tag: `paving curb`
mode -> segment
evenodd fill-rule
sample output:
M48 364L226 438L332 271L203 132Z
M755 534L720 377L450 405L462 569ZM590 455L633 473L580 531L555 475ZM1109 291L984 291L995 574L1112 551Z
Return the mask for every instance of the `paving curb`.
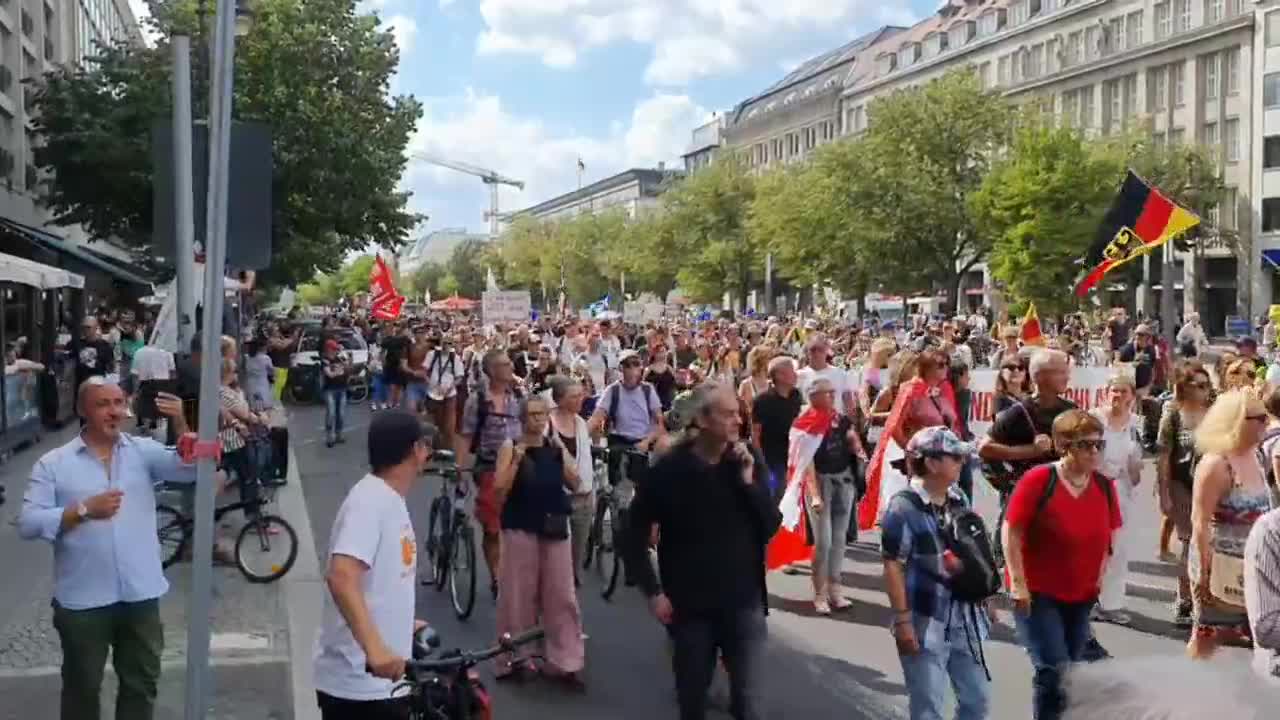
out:
M289 656L293 720L320 720L320 712L316 703L312 669L312 647L320 624L323 605L323 580L320 573L317 550L298 470L299 466L294 449L290 447L287 483L277 492L277 502L283 515L288 518L298 535L299 551L294 568L281 580L288 614Z

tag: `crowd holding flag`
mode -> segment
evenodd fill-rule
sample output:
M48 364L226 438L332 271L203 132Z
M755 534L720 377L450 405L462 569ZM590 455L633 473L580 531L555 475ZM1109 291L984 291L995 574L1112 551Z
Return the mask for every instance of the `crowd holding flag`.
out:
M390 270L382 259L380 255L375 255L375 263L370 274L370 313L374 318L382 320L395 320L399 318L406 299L396 291Z
M1076 286L1076 294L1083 298L1110 271L1144 255L1174 238L1198 226L1201 220L1194 214L1171 201L1130 169L1118 194L1103 220L1096 237L1084 260L1088 272Z

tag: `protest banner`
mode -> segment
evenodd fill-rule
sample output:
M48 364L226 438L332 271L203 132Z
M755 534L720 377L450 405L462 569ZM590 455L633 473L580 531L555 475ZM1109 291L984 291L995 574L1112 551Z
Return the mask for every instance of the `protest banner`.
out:
M528 323L530 317L531 309L531 299L529 291L500 291L487 291L482 294L482 322L487 325Z

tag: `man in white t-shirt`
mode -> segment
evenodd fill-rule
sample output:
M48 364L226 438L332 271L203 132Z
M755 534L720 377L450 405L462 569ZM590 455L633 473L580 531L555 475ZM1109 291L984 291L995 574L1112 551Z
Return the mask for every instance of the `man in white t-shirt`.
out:
M427 395L427 409L433 421L441 433L441 447L452 447L457 413L457 394L458 382L463 376L463 362L452 337L445 337L442 342L442 346L428 352L425 360Z
M830 364L831 350L830 343L824 335L812 333L805 345L805 349L808 365L798 372L798 385L802 398L808 398L808 387L817 379L824 379L830 382L836 393L836 409L841 415L848 414L855 406L847 371Z
M405 717L407 697L391 698L394 683L403 677L407 658L411 655L413 633L420 624L414 617L417 559L417 544L405 497L429 460L436 440L434 428L424 425L417 417L400 409L375 413L369 426L368 447L371 472L352 487L338 511L331 534L326 575L327 589L320 630L314 648L313 679L323 720L372 719Z
M583 363L587 366L595 388L601 390L614 380L618 364L616 360L610 358L603 346L601 337L597 331L593 331L588 339L587 350L576 358L575 363Z

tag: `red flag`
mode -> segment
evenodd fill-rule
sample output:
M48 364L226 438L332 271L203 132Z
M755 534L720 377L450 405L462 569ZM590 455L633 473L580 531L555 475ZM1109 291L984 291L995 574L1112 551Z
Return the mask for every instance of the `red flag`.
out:
M374 265L370 273L370 293L372 297L370 308L370 313L374 318L382 320L394 320L399 318L405 299L396 292L390 270L380 256L376 255Z
M900 385L893 407L878 444L870 461L867 472L867 490L858 507L858 521L860 530L868 530L874 528L879 518L880 488L885 462L885 453L893 437L902 427L906 419L908 410L915 405L916 401L927 397L933 388L918 377ZM936 388L941 397L951 400L951 408L956 408L955 393L949 381L944 381ZM959 435L959 419L952 429Z
M1020 337L1024 345L1035 346L1044 346L1046 343L1034 303L1030 303L1027 312L1024 317L1021 328Z
M787 469L786 490L779 506L783 516L782 525L767 547L766 567L771 570L811 558L813 550L806 538L803 486L804 477L811 469L812 460L825 435L831 427L836 415L832 410L820 411L811 407L795 419L789 434L789 449Z

